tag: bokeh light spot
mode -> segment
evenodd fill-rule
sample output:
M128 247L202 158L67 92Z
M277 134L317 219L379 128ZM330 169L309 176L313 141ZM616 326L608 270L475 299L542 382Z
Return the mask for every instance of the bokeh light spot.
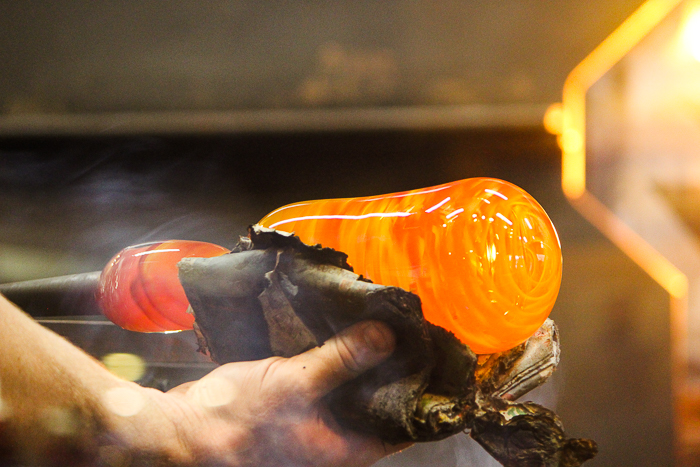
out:
M136 381L142 378L146 370L146 363L140 356L129 353L111 353L106 355L102 358L102 362L110 372L123 379L130 381Z
M141 411L145 405L145 399L137 390L126 387L117 387L111 389L104 393L102 401L106 408L119 416L128 417L135 415Z
M682 35L682 41L685 48L696 60L700 61L700 6L696 6L688 15L683 28Z

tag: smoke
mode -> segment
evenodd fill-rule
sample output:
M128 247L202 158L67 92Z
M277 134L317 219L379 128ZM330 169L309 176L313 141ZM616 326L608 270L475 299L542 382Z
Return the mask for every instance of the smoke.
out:
M64 257L66 264L74 264L70 257L80 258L81 265L77 271L60 271L64 274L101 268L111 256L126 246L153 240L176 239L200 240L230 246L271 207L260 197L254 198L248 189L243 188L232 168L233 163L211 149L203 155L195 142L187 145L157 138L132 138L120 140L41 140L0 148L0 244L9 245L8 251L24 250L31 257L44 255L49 258ZM3 276L12 278L13 274L6 259L3 263ZM28 263L15 262L15 266L26 268ZM25 272L15 275L20 279L27 277ZM47 269L45 277L53 274L53 269ZM41 268L41 261L35 261L36 268Z
M45 143L32 154L24 150L8 155L8 150L0 150L4 157L0 165L0 243L34 252L58 252L62 257L81 258L79 267L88 270L99 270L114 253L131 244L174 238L203 240L229 247L245 231L245 227L279 205L266 205L265 197L283 196L270 187L282 185L286 191L295 186L327 192L330 184L339 184L339 176L319 177L315 184L309 182L314 176L332 169L317 160L297 169L298 160L290 156L273 160L283 169L259 168L272 163L262 155L285 148L258 144L247 159L256 161L245 166L238 160L246 157L223 151L192 149L149 138L135 143L113 142L73 142ZM418 445L378 463L380 467L406 467L430 465L436 467L499 466L468 434L459 434L442 441ZM115 351L115 340L82 329L74 335L76 343L98 356ZM118 343L123 349L151 356L148 368L157 354L170 347L153 341L166 336L138 336ZM554 410L557 397L556 386L550 383L524 397ZM195 360L193 344L182 351L182 362ZM356 169L365 176L347 183L356 185L372 175L370 171ZM36 259L36 269L54 275L40 259ZM161 362L173 362L173 355L169 353L157 359ZM175 380L171 371L153 378ZM354 172L346 167L331 172L344 175ZM285 197L284 202L300 201L295 197ZM345 159L327 158L337 165ZM192 379L202 375L189 371ZM84 272L64 270L60 273ZM292 175L299 178L292 183ZM396 164L400 168L408 164Z

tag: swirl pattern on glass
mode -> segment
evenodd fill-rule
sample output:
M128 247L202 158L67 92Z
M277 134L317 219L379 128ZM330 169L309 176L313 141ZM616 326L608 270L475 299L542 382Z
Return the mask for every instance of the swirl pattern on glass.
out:
M487 178L471 178L428 188L378 196L310 201L288 205L271 212L258 223L262 226L295 233L305 242L334 248L347 253L354 271L377 283L401 287L417 294L421 298L426 319L451 331L477 353L484 354L507 350L523 342L539 328L551 311L559 290L562 272L561 248L555 228L541 206L525 191L505 181Z
M194 317L186 312L189 304L179 280L177 264L183 257L211 257L225 254L230 251L220 246L204 242L179 240L168 240L137 245L126 248L115 255L102 272L98 286L97 299L104 315L117 325L129 330L143 332L161 332L193 329Z

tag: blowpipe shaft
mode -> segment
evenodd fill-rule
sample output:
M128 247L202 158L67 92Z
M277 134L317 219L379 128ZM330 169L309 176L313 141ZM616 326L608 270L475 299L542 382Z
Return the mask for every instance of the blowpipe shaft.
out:
M35 317L85 315L92 315L101 313L95 297L99 282L101 272L97 271L42 279L0 284L0 293L13 302L26 312Z

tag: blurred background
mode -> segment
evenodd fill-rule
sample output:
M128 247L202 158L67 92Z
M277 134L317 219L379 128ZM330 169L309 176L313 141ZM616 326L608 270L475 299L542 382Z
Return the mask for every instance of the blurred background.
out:
M100 270L119 249L141 242L173 238L201 240L231 247L247 226L281 205L306 199L361 196L413 189L481 175L506 179L528 190L546 209L559 231L564 255L564 275L560 295L552 314L562 333L562 362L552 380L528 397L558 411L570 436L594 438L601 452L588 466L681 466L674 443L669 294L570 206L561 189L561 152L555 136L545 131L542 121L549 104L560 101L564 82L570 71L644 2L638 0L500 1L254 1L160 2L149 0L114 3L63 0L48 2L0 1L0 283ZM205 374L213 366L197 353L192 335L142 335L121 330L98 319L48 316L35 308L31 314L107 363L114 354L138 355L145 367L131 379L164 389ZM383 466L497 466L464 434L442 442L417 446L379 464ZM598 183L605 189L606 164L596 169ZM597 133L605 135L609 113Z

